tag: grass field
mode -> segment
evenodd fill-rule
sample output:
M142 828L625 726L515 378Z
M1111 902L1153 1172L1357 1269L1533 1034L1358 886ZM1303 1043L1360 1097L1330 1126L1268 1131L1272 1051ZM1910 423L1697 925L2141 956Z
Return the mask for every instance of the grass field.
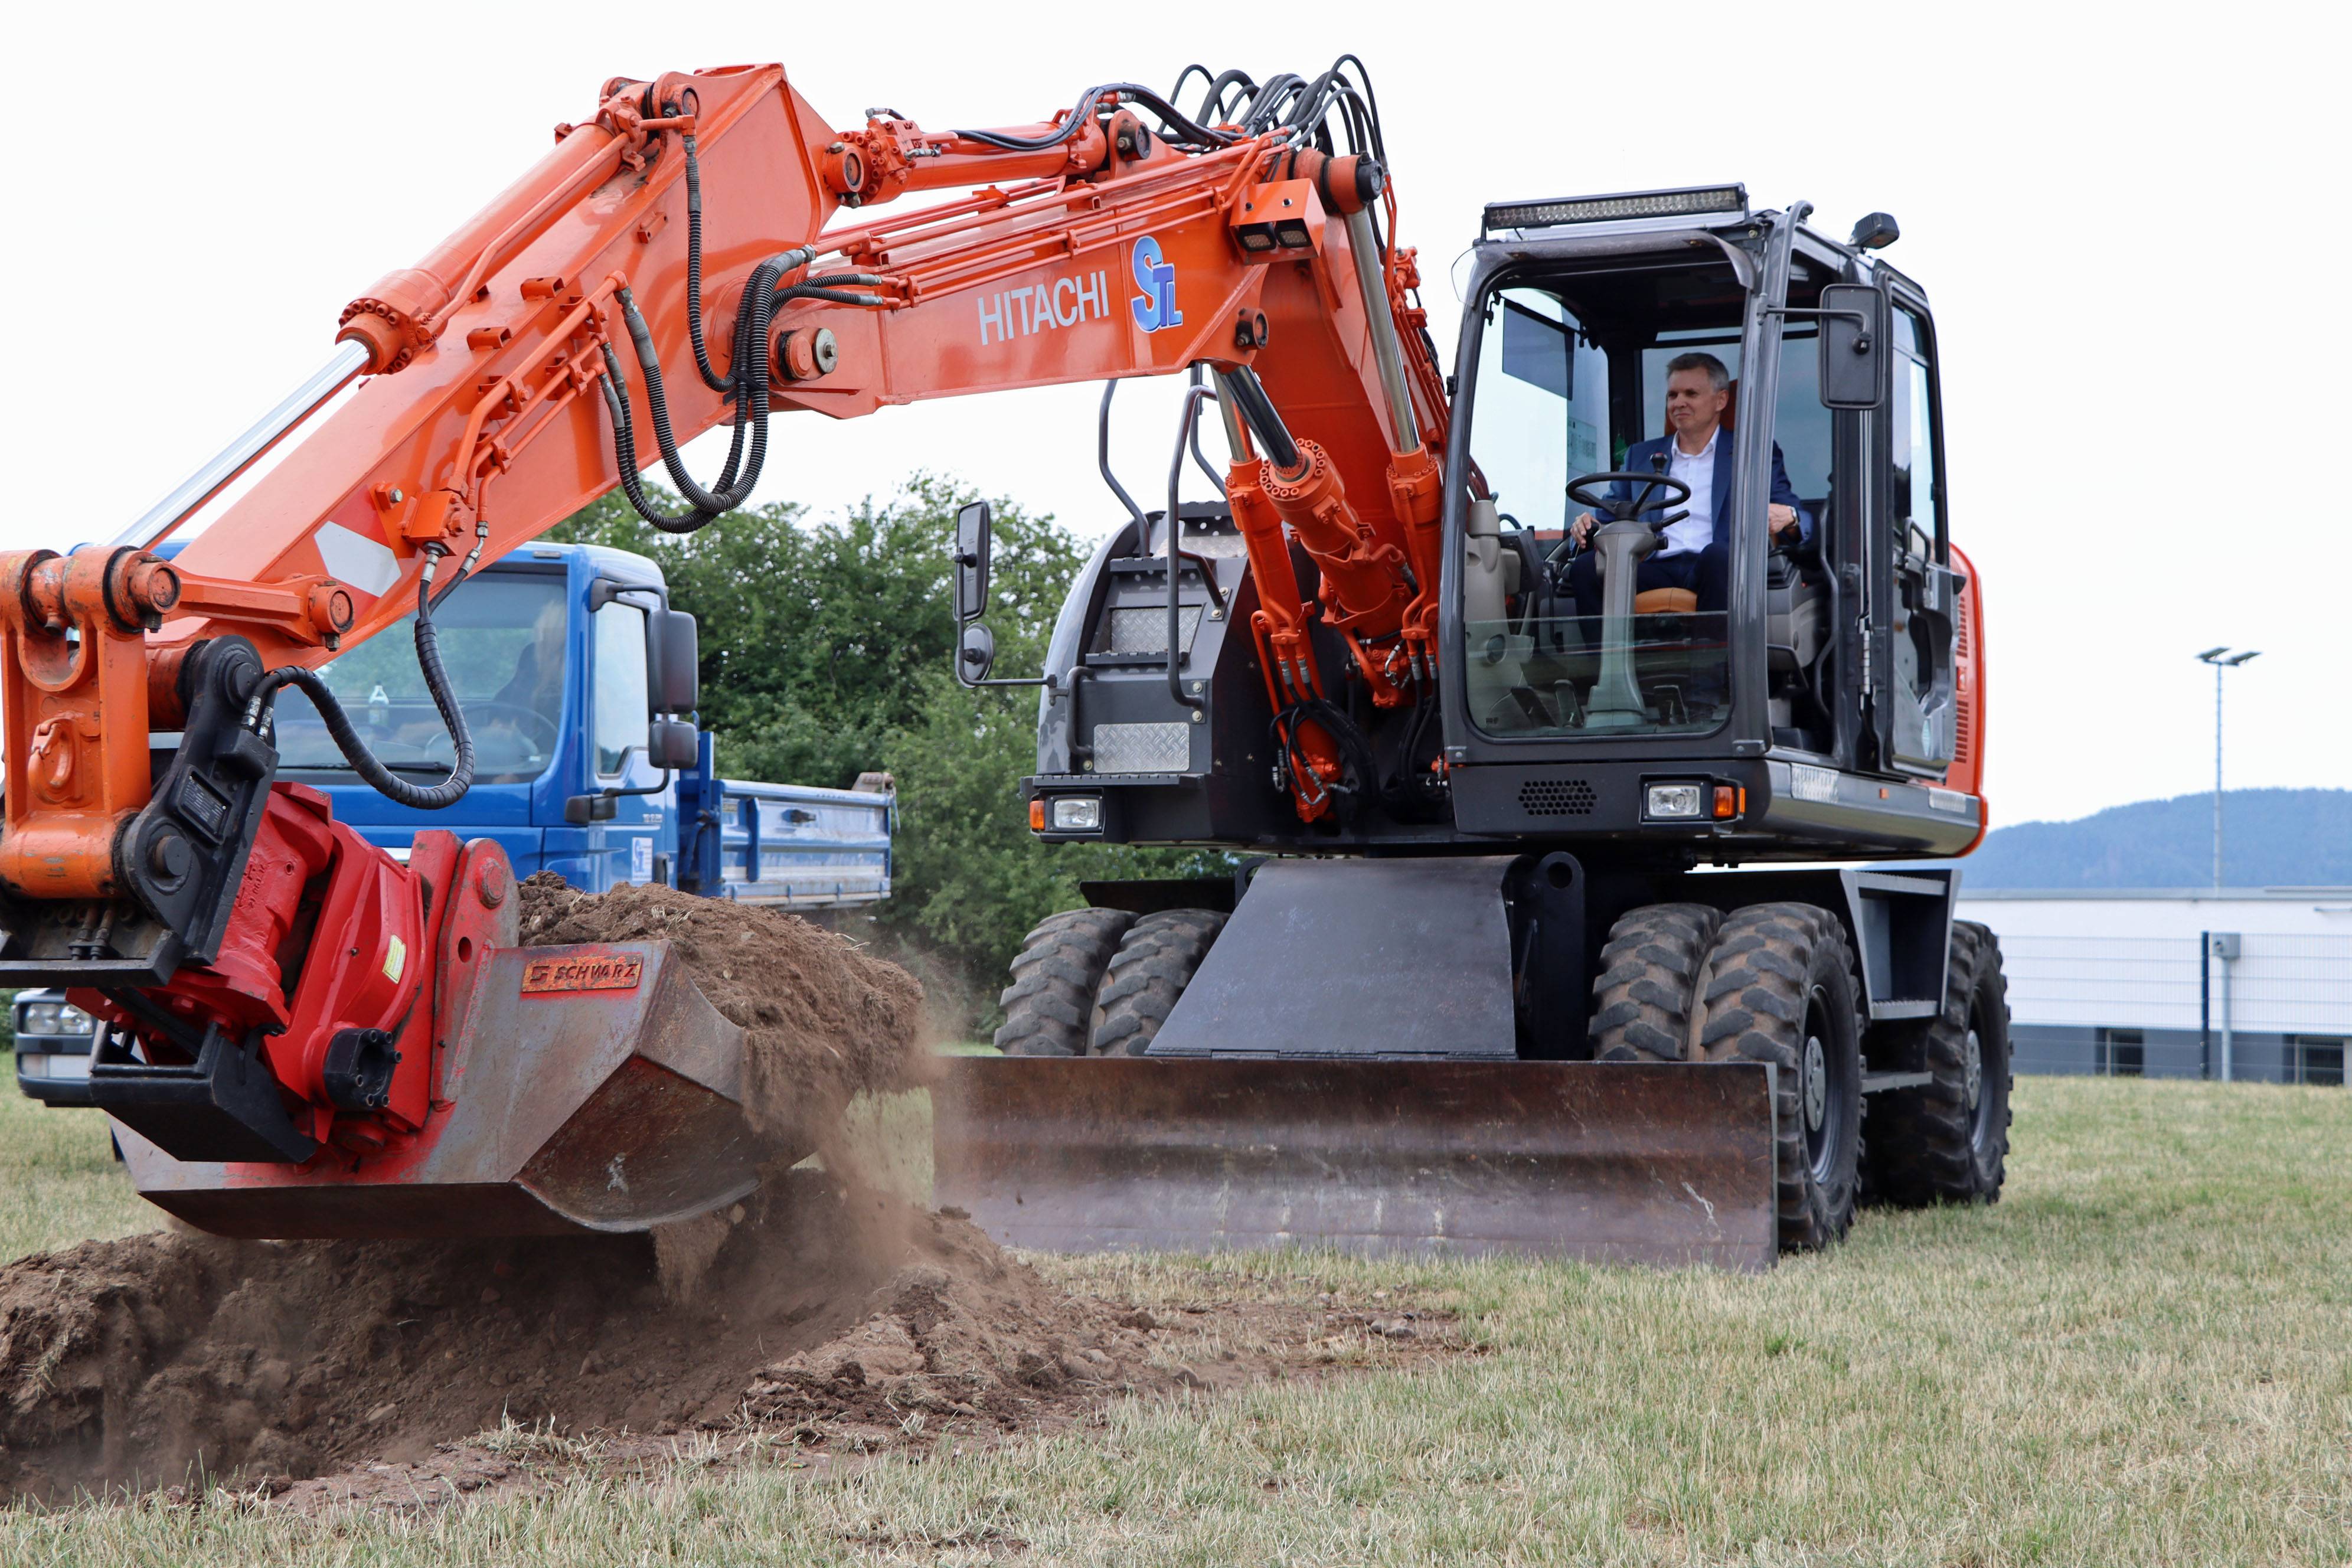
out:
M1439 1267L1358 1264L1324 1257L1041 1260L1069 1289L1153 1302L1398 1289L1460 1310L1487 1353L1315 1386L1276 1384L1227 1399L1114 1406L1101 1428L949 1462L887 1461L835 1482L780 1466L719 1473L688 1458L649 1481L573 1474L539 1500L497 1500L407 1518L376 1514L319 1522L228 1509L108 1509L0 1516L0 1562L339 1564L418 1561L596 1564L840 1562L1291 1564L1449 1563L2049 1564L2315 1563L2352 1562L2352 1097L2338 1089L2035 1079L2021 1084L2008 1198L1994 1209L1866 1215L1844 1247L1758 1278L1494 1262ZM10 1250L137 1226L100 1135L12 1101L0 1113L0 1244Z

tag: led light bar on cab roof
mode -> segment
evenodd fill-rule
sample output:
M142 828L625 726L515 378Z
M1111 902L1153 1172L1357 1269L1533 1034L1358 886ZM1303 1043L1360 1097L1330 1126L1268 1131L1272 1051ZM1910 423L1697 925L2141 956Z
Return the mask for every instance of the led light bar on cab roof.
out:
M1501 230L1539 228L1570 224L1695 215L1731 214L1745 217L1748 210L1745 184L1734 184L1608 195L1549 201L1493 204L1484 210L1484 232L1488 236Z

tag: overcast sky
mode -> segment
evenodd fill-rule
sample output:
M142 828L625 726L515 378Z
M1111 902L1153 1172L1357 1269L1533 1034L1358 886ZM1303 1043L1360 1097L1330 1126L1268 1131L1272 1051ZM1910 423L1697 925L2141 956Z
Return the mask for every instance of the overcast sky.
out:
M802 95L841 127L886 102L933 128L1038 121L1105 79L1166 86L1186 62L1313 73L1346 49L1368 60L1384 114L1404 243L1417 245L1448 361L1458 307L1447 279L1486 200L1744 180L1759 207L1810 199L1831 233L1881 207L1903 225L1891 259L1927 286L1939 320L1955 538L1985 574L1991 683L1989 799L1996 825L2210 787L2212 677L2190 656L2216 643L2263 650L2229 680L2231 787L2347 784L2347 481L2342 404L2350 310L2322 298L2345 250L2340 15L2319 5L2170 7L1419 6L950 7L910 3L841 13L766 4L501 5L413 0L400 6L13 6L0 29L21 93L19 201L0 268L13 306L5 395L21 487L0 523L0 547L108 538L325 359L341 305L382 273L410 263L544 153L554 122L588 119L605 77L782 59ZM928 467L1097 535L1118 514L1093 471L1094 387L964 398L835 426L804 415L780 425L759 500L799 500L822 517ZM1166 386L1123 390L1118 460L1132 489L1163 473L1174 408Z

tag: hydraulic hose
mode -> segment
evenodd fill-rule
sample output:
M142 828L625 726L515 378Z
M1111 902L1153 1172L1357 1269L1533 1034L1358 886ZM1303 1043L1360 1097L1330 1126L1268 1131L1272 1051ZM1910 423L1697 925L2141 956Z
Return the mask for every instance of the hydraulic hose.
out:
M1135 83L1110 83L1091 88L1082 94L1076 107L1056 129L1038 137L1017 137L987 131L956 130L952 135L1008 152L1040 152L1061 144L1094 122L1094 112L1105 95L1116 95L1121 101L1136 103L1152 111L1167 129L1176 132L1185 144L1205 148L1223 147L1237 140L1233 135L1198 125L1156 92Z
M474 775L474 745L461 706L454 695L437 645L437 633L432 619L432 584L442 552L436 549L428 557L419 582L414 639L424 680L453 742L454 759L449 777L438 785L412 784L385 769L368 749L331 688L315 671L297 667L285 667L263 675L247 700L243 726L258 736L273 716L275 694L285 686L297 686L310 697L341 752L366 783L396 804L415 809L439 810L453 805L468 792Z
M737 405L735 443L715 492L704 489L688 472L673 434L657 351L630 290L623 288L616 295L644 378L646 403L662 461L682 496L709 519L732 510L748 498L763 463L767 432L768 377L759 350L765 345L778 268L771 259L755 269L738 319L732 383ZM742 432L748 422L752 445L746 463L741 451ZM742 462L746 471L738 479L738 462Z

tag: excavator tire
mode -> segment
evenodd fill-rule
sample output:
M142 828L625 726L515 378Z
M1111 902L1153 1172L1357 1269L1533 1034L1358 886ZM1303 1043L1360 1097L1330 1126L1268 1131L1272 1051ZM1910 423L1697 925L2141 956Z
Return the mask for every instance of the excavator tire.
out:
M1593 984L1594 1005L1590 1032L1593 1058L1605 1061L1675 1062L1686 1060L1695 984L1723 918L1718 910L1705 905L1677 903L1638 907L1618 918L1601 952L1601 972Z
M1005 1055L1060 1057L1085 1056L1097 993L1108 963L1135 918L1129 911L1088 907L1055 914L1031 931L1012 966L1013 983L1000 996L1007 1020L994 1034L994 1043Z
M1864 1153L1873 1195L1900 1206L1998 1201L2004 1181L2012 1079L2006 986L1998 941L1988 928L1974 922L1953 922L1944 1010L1923 1032L1917 1049L1901 1067L1932 1073L1932 1084L1875 1095Z
M1093 1013L1092 1052L1096 1055L1142 1057L1226 921L1225 913L1200 909L1181 909L1153 913L1136 921L1120 942L1097 993Z
M1853 954L1837 917L1818 906L1772 901L1736 910L1725 920L1707 962L1697 1043L1706 1061L1744 1059L1771 1063L1779 1068L1775 1101L1779 1237L1782 1250L1821 1249L1844 1236L1856 1203L1862 1114L1859 994Z

